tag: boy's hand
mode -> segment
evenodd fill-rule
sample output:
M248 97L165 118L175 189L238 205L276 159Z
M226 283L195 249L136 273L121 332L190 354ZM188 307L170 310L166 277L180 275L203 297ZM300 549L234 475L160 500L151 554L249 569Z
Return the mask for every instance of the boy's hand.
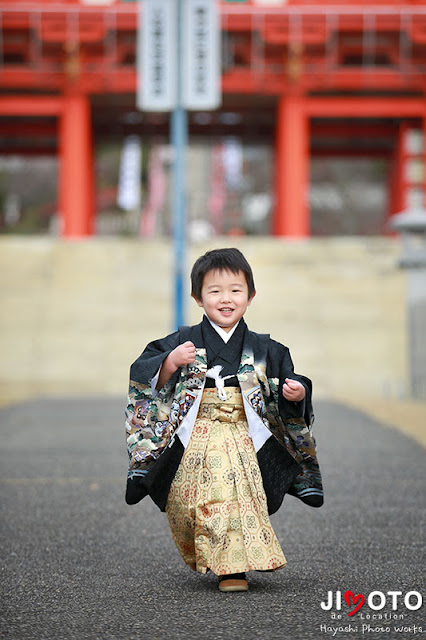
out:
M286 378L282 390L283 395L285 399L293 401L300 401L304 399L305 395L305 389L303 385L299 382L292 379Z
M183 365L191 363L195 361L195 356L196 350L194 345L191 341L187 341L174 349L166 358L163 362L161 367L156 386L157 391L161 389L171 377L176 370Z
M190 340L176 347L169 355L167 359L168 359L171 365L177 369L182 366L191 363L195 361L195 357L196 351L195 346Z

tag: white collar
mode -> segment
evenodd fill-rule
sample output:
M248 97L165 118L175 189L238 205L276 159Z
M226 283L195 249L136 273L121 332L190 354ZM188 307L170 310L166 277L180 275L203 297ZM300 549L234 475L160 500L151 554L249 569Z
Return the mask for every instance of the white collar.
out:
M240 321L239 321L231 328L229 332L227 332L222 328L215 323L205 314L211 325L216 331L224 341L226 343L229 341L237 327Z

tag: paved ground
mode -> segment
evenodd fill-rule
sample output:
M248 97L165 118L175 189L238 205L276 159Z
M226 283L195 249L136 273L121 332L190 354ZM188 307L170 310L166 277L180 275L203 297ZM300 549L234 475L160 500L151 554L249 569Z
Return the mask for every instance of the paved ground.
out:
M367 414L372 418L381 422L385 425L399 430L408 436L415 439L419 443L426 449L426 401L415 400L407 398L403 399L399 399L390 397L365 397L357 398L353 396L344 397L340 396L337 401Z
M425 605L416 611L406 609L402 595L394 612L387 591L424 592L425 479L424 451L415 441L352 409L326 402L317 403L316 433L326 492L326 505L316 511L289 497L272 521L288 560L288 567L275 575L251 573L249 594L219 594L214 576L195 575L186 568L172 542L166 519L149 501L129 508L123 499L126 464L123 422L123 399L100 398L40 400L0 410L1 447L1 606L0 637L12 640L158 640L188 638L204 640L275 639L312 640L328 637L351 639L366 638L403 639L426 637ZM366 602L357 614L348 618L349 607L343 602L340 620L331 618L338 610L324 611L320 607L328 592L349 591L367 596L375 590L386 594L386 607L375 612ZM415 593L407 603L416 605Z

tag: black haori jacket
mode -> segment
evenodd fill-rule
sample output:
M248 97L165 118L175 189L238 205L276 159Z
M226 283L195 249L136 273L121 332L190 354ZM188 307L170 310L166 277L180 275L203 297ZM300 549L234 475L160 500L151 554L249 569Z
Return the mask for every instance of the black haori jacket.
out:
M126 500L127 504L135 504L148 494L161 510L165 510L169 489L179 465L197 415L208 367L201 323L190 327L183 327L164 338L151 342L131 367L128 403L126 413L126 426L127 444L130 462L127 481ZM241 388L249 429L257 454L270 514L278 510L287 492L311 506L318 507L323 504L323 492L321 475L317 459L315 440L312 433L313 416L311 399L312 383L307 377L295 374L289 349L267 335L250 332L241 318L245 330L241 359L236 375ZM178 369L160 391L155 391L156 376L165 358L180 344L188 340L192 341L196 348L195 362ZM304 403L289 402L282 396L282 386L286 377L299 380L305 386L306 394Z

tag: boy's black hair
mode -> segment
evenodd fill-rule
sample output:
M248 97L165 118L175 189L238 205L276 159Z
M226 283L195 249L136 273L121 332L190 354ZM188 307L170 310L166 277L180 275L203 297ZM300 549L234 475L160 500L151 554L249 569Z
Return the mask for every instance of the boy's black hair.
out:
M248 287L248 296L250 299L255 292L255 288L252 270L244 255L237 248L224 248L220 249L215 249L207 252L198 258L194 264L191 273L191 295L200 301L201 297L201 291L205 274L211 270L226 271L234 273L243 272L245 276Z

